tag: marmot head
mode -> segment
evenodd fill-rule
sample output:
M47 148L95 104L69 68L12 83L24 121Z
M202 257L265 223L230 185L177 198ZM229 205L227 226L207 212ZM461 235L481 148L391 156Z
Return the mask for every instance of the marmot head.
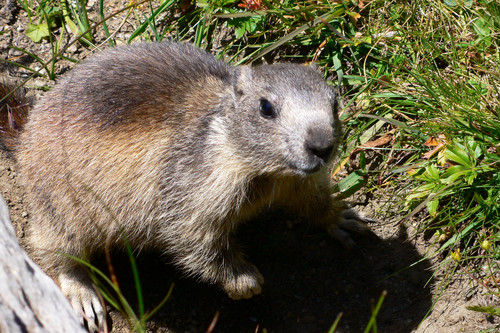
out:
M254 67L240 67L236 69L233 86L234 92L234 107L226 114L227 130L233 145L233 152L252 172L266 174L287 174L303 176L314 173L319 170L331 160L338 145L341 130L336 108L336 94L323 80L315 68L292 64L279 64Z

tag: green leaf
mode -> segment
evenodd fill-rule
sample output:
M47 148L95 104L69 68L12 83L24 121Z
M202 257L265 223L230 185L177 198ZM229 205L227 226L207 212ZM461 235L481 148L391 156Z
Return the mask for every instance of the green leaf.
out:
M439 205L439 199L434 199L426 203L427 209L431 217L436 217L437 213L437 209Z
M366 184L365 173L359 170L356 170L338 183L336 184L335 188L335 192L341 192L341 197L345 198L353 194Z
M343 78L346 79L349 85L355 85L364 84L366 80L364 76L352 75L344 75Z
M270 52L284 44L290 41L296 37L304 33L305 31L329 18L331 15L331 13L327 13L315 18L314 20L310 21L284 36L275 42L261 50L256 54L252 56L251 61L258 59L262 57L266 54Z
M419 192L415 192L407 196L406 201L409 202L416 200L429 195L429 194L430 193L421 191Z
M469 8L472 6L473 2L472 0L444 0L444 2L447 6L452 7L464 6L468 8Z
M329 333L335 333L336 330L341 318L342 318L343 313L341 311L337 316L334 322L330 328L328 332Z
M338 80L339 85L340 85L343 79L343 72L341 58L342 55L341 52L335 52L332 57L333 62L334 66L334 70L335 70L337 74Z
M145 31L149 25L149 20L155 20L158 15L167 10L167 8L174 4L176 2L173 0L167 0L169 1L164 1L152 14L149 18L149 19L144 22L133 32L132 33L128 40L129 45L134 39Z
M456 165L449 167L442 176L444 178L446 178L456 174L462 174L466 171L471 170L471 169L466 167L462 165Z
M408 131L418 136L424 140L424 141L428 139L428 137L417 129L410 126L405 123L391 118L392 116L389 115L385 117L369 114L361 114L357 117L360 117L376 119L389 123L400 128Z
M456 173L449 174L451 175L447 177L443 177L441 180L442 183L448 185L454 183L459 177L463 176L463 173L459 172L454 172Z
M427 183L422 185L413 190L415 191L413 192L424 192L427 194L433 193L437 191L438 186L439 185L434 182L429 182Z
M483 222L481 221L475 221L471 223L465 228L458 233L454 234L446 243L442 245L438 251L438 252L442 252L443 251L451 245L455 244L456 242L466 236L471 232L479 225ZM472 215L475 211L471 211ZM480 208L478 205L476 209Z
M478 18L474 23L474 29L478 35L483 37L487 36L491 34L491 30L490 27L492 27L491 21L490 17L489 22L484 18Z
M440 179L439 171L436 165L432 164L425 168L426 172L426 173L431 180L439 181Z
M255 33L258 27L259 22L263 19L261 16L251 16L247 17L241 17L230 19L226 22L229 27L235 27L236 38L240 38L244 36L245 32L251 34Z
M491 315L498 316L500 317L500 308L491 306L467 306L466 308L469 310L485 313L487 313Z
M472 185L472 184L476 178L478 174L475 171L471 170L469 174L465 176L465 181L469 184L467 185Z
M43 38L48 37L50 32L49 31L48 24L44 22L45 23L35 24L37 25L28 23L28 27L26 33L27 36L31 38L34 42L38 42Z
M37 13L38 11L39 15L43 15L45 14L50 17L52 17L57 16L62 14L62 12L59 6L42 5L37 8Z
M244 25L240 25L235 27L235 37L238 39L244 36L246 30Z
M457 146L448 145L444 153L446 157L450 160L466 167L471 168L473 167L472 163L467 152Z

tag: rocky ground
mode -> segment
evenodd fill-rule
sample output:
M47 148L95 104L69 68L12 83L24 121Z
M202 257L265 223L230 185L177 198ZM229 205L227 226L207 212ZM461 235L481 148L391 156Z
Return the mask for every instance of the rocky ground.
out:
M373 307L385 290L387 295L377 319L378 332L476 332L494 327L500 323L490 317L465 309L470 305L494 305L493 300L480 285L470 281L466 275L457 274L449 281L445 267L438 266L443 259L439 257L425 258L432 245L432 239L415 233L414 221L403 224L397 205L396 188L389 193L381 190L373 195L369 204L358 208L381 222L373 226L374 236L353 235L359 248L348 252L320 230L310 228L283 212L270 212L261 218L251 222L240 230L239 237L249 256L266 278L263 294L249 300L233 301L215 287L182 276L159 253L141 253L137 259L147 309L153 309L169 290L171 283L175 284L171 297L148 324L148 332L205 332L212 321L217 320L214 332L326 332L339 314L344 313L337 332L361 332L368 322ZM39 65L24 53L8 47L15 46L36 54L46 60L52 57L48 41L35 43L25 35L28 17L15 1L0 0L0 57L4 60L14 61L34 69ZM18 175L15 161L2 152L0 156L0 190L9 205L14 225L21 243L30 251L26 244L26 232L31 216ZM126 256L117 253L113 257L113 264L119 277L121 286L134 304L135 289ZM19 82L30 74L26 70L3 64L1 78ZM113 332L129 332L127 321L115 310L110 309ZM123 18L119 16L109 22L110 30L117 32L116 36L124 41L131 28L126 24L117 30ZM35 99L43 95L42 86L51 86L52 81L36 79L27 82ZM77 43L67 50L66 55L78 60L88 57L91 53ZM56 65L56 72L60 75L72 67L72 63L61 61ZM109 10L127 4L111 0Z

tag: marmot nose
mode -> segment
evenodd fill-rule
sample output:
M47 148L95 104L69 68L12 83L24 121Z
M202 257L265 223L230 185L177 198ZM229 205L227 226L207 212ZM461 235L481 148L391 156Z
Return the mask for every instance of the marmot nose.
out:
M320 159L325 163L329 160L332 154L334 146L333 137L324 135L315 135L309 137L305 145L306 149L311 155L315 156Z

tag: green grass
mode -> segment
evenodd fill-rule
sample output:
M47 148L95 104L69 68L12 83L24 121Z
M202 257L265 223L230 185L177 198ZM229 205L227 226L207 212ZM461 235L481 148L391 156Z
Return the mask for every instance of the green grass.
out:
M455 260L467 273L485 282L497 275L499 268L495 262L500 256L500 144L500 74L499 61L500 7L497 2L478 1L474 5L449 7L443 4L431 2L424 7L425 1L415 2L420 7L400 12L399 24L393 26L402 38L397 45L388 45L388 51L395 55L391 64L393 75L386 78L390 83L389 88L376 89L363 96L378 114L387 113L399 117L418 131L402 133L402 144L411 140L413 148L418 148L406 164L412 181L418 185L406 199L411 218L423 209L427 211L427 217L421 218L421 230L435 230L442 243L437 253L462 253ZM493 293L500 297L498 280L484 285ZM484 263L489 267L483 272L475 271L478 261ZM434 154L427 153L434 148ZM416 29L417 22L421 29Z
M398 138L392 149L412 149L404 158L407 162L393 170L402 172L386 178L383 182L410 176L412 190L405 200L409 213L404 221L415 218L421 231L434 231L439 250L430 254L443 256L442 267L450 274L466 274L499 298L500 219L500 52L500 5L494 1L479 1L452 6L453 2L415 1L408 7L394 2L379 3L380 7L373 5L372 12L385 12L384 21L373 20L366 25L372 29L378 26L399 36L397 42L385 41L383 63L388 65L384 72L373 73L372 79L375 83L358 97L364 111L403 121L410 129L391 123L391 128L397 127ZM444 280L442 288L447 287Z
M434 232L438 250L427 255L442 257L442 268L453 274L467 274L500 299L499 272L500 242L500 4L496 0L392 1L287 1L257 1L199 0L193 5L181 1L168 0L154 3L144 2L124 8L125 20L135 27L127 42L142 40L159 41L165 39L188 40L200 47L211 50L215 49L218 56L237 65L272 61L316 62L330 84L338 88L341 93L342 118L345 123L345 146L340 163L356 169L340 182L337 189L346 197L358 190L371 191L407 184L400 192L402 208L407 212L402 224L411 220L418 222L420 232ZM50 80L55 77L55 62L69 60L62 42L72 37L67 31L77 32L83 45L92 50L98 31L102 30L107 38L105 42L115 46L116 39L106 24L105 1L101 1L99 18L93 21L89 19L82 1L77 1L74 7L63 9L66 2L47 1L36 7L34 2L18 0L28 13L36 38L49 38L52 46L52 59L26 52L45 68ZM376 170L370 169L367 155L374 152L384 160ZM498 315L499 308L475 308L470 309ZM230 37L220 43L217 36L222 31L229 31Z
M125 296L120 286L118 278L115 273L109 249L105 251L109 275L90 263L88 259L84 258L70 257L70 258L86 268L93 283L99 291L100 296L102 297L101 301L104 302L104 300L123 315L127 320L130 328L132 332L143 333L147 332L147 321L167 302L171 295L175 284L171 285L166 295L159 304L149 311L145 310L142 288L139 276L139 272L136 264L135 257L128 242L126 248L131 267L137 298L137 309L136 311ZM104 332L108 332L107 322L103 322L103 328Z

